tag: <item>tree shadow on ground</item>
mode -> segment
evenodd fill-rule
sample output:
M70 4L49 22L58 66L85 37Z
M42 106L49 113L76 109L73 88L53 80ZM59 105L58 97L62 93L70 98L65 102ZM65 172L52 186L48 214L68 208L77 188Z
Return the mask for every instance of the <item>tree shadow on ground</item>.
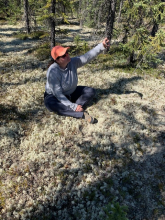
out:
M39 40L29 39L23 40L17 39L15 39L9 42L4 42L0 43L1 48L0 51L1 52L5 54L5 53L14 52L21 52L32 48L32 45L35 41L35 43L38 42L42 42Z
M9 37L13 35L13 33L9 34L7 33L8 31L15 32L19 32L24 30L26 28L14 28L10 27L8 28L0 28L0 33L1 31L0 35L6 36ZM3 34L3 32L4 32L4 33Z
M45 83L46 81L46 74L45 77L35 77L37 78L33 77L33 79L30 75L31 74L30 72L28 78L26 75L26 78L22 80L19 79L19 82L13 83L15 82L1 82L0 80L0 86L1 88L5 88L6 86L6 88L10 86L17 86L24 85L29 82L33 83L36 82L41 82Z
M125 140L117 144L112 141L113 132L106 133L106 137L108 136L109 140L108 149L106 144L93 144L90 139L82 139L76 142L78 148L80 148L85 157L83 158L83 165L74 169L66 168L62 165L58 165L54 169L55 176L60 176L61 178L62 188L55 191L52 199L47 199L41 203L42 211L38 210L34 207L35 213L32 212L28 219L43 220L45 219L50 220L59 219L68 220L89 220L94 219L99 220L106 219L106 216L103 210L108 203L119 202L120 205L126 205L128 208L128 219L131 220L148 219L153 220L163 219L165 215L164 202L165 204L165 154L164 150L165 142L165 131L163 130L150 131L152 134L144 133L140 133L145 129L145 125L134 118L130 117L129 112L119 112L119 111L114 114L119 114L128 121L132 120L135 128L137 124L137 129L132 129L125 134ZM154 119L154 122L157 122L157 117L153 117L155 110L142 105L139 107L147 114L149 119ZM95 181L89 180L88 184L78 188L80 182L85 181L85 180L90 173L95 173L95 177L98 176ZM62 152L66 154L69 157L72 152L72 147L64 146ZM104 138L105 134L99 131L95 134L100 140ZM33 187L33 182L38 181L34 178L31 183L31 187ZM52 144L50 139L50 143L47 143L47 147L51 147ZM70 185L70 176L72 176L73 181ZM75 156L75 160L82 159L82 154L79 159ZM96 211L96 216L92 218L92 217ZM131 138L127 138L129 134ZM54 188L57 188L56 183Z
M14 122L18 124L23 125L24 128L28 129L29 126L28 126L32 121L35 122L39 122L43 116L44 117L47 113L43 102L43 97L39 97L37 100L38 103L40 103L40 107L38 104L35 109L31 110L19 111L17 106L13 105L4 104L0 104L0 125L8 123ZM39 110L40 111L43 110L42 114L38 115ZM5 135L8 135L8 133L5 133Z
M67 190L64 188L55 192L53 201L48 202L48 201L43 204L43 211L38 211L38 213L33 215L32 219L41 220L45 219L55 220L53 219L74 220L82 219L84 220L95 219L99 220L106 219L104 211L102 213L97 211L98 207L101 211L108 203L119 202L120 205L126 205L128 208L128 219L131 220L147 219L154 220L162 219L165 214L164 205L165 197L164 193L165 179L165 154L163 146L161 146L159 141L160 135L157 134L158 141L157 143L160 148L153 154L148 153L140 157L139 161L135 161L131 152L120 155L117 152L118 147L111 143L111 150L102 150L102 147L98 145L93 145L90 143L84 142L78 145L85 153L89 153L90 157L93 161L93 166L97 169L103 170L97 181L89 183L87 187L76 189ZM72 169L58 168L55 172L60 173L63 177L63 185L68 184L68 179L71 174L74 178L74 184L79 182L84 178L84 175L78 173L83 173L90 174L94 169L89 165L87 165L82 168ZM111 160L111 165L103 164L101 160L97 161L97 158L102 158L107 159L107 162ZM93 218L91 217L95 212L97 212L97 217ZM125 142L120 146L121 150L125 146ZM152 141L150 137L146 137L148 142ZM126 145L130 145L130 143L126 141ZM163 139L165 134L162 130L163 134ZM105 135L100 133L99 135ZM86 215L83 215L85 211Z
M94 99L94 103L98 103L100 99L105 99L111 94L115 94L119 95L124 94L133 94L131 93L137 94L142 100L143 94L137 91L133 91L128 88L132 82L133 83L134 83L138 81L138 80L142 80L143 78L139 76L133 76L135 77L127 78L122 78L118 80L114 83L109 82L109 88L104 89L96 88L96 97ZM92 104L92 103L88 105L91 106Z
M128 220L134 220L145 219L156 220L161 219L161 216L165 216L164 206L165 200L165 154L164 150L165 142L165 134L164 130L154 131L149 135L145 133L141 134L142 129L146 129L145 125L134 118L127 112L120 112L118 111L114 114L119 114L128 121L132 120L137 129L131 130L125 134L125 141L119 144L112 142L113 133L109 129L108 137L110 142L107 150L107 144L92 144L91 140L82 139L76 142L77 145L86 156L83 160L83 166L72 169L66 168L62 166L58 166L54 169L55 175L61 176L61 181L63 186L68 186L68 188L63 187L55 192L52 200L48 200L42 203L43 210L41 211L34 208L35 213L32 212L28 219L43 220L45 219L50 220L59 219L68 220L76 220L81 219L85 220L92 219L91 217L96 212L98 216L94 218L98 220L106 219L103 209L108 203L119 202L120 205L126 205L128 208ZM22 113L18 112L17 108L13 106L5 106L0 105L0 119L6 118L9 120L15 120L19 123L26 120L30 125L30 120L36 120L37 108L29 117L27 112ZM89 181L88 185L77 188L81 181L86 180L86 175L93 173L99 178L94 181ZM155 110L141 105L141 109L148 114L148 119L154 119L154 122L157 122L157 117L153 117ZM72 151L72 146L63 148L64 153L69 156ZM97 132L95 135L101 139L105 137L105 133ZM71 175L75 181L69 185L69 179ZM33 182L37 181L35 177L31 182L30 187L33 187ZM51 147L51 140L47 143L47 147ZM150 143L151 152L148 151L148 143ZM153 132L155 135L153 141ZM85 211L86 215L82 216ZM131 138L127 138L129 134ZM65 218L63 214L65 212ZM30 197L30 188L29 195Z
M19 61L16 63L12 63L12 61L7 62L6 64L0 65L0 70L2 74L10 73L13 74L16 72L17 73L18 71L25 72L28 70L31 70L32 71L38 68L40 68L44 71L45 71L48 64L48 60L40 61L36 59L34 60L35 59L30 59L28 60L23 61Z
M42 212L34 206L35 213L30 212L26 219L45 220L43 219L60 220L76 220L80 219L87 220L91 220L91 216L96 211L97 217L94 219L101 220L105 219L105 213L99 216L98 207L101 211L109 202L115 201L128 206L128 220L134 220L145 219L156 220L160 219L162 215L165 216L165 154L164 150L165 142L165 131L159 129L159 122L155 130L150 130L150 134L146 133L141 134L142 129L146 129L146 125L140 122L132 115L126 112L122 112L114 110L115 114L120 115L128 121L131 119L136 126L137 124L137 130L134 129L124 134L125 140L118 145L112 141L113 134L110 130L108 135L110 143L108 144L109 150L106 145L96 144L92 144L91 140L84 140L76 141L77 147L81 149L85 156L83 160L84 166L72 169L57 166L54 170L55 175L61 175L62 179L62 185L68 185L71 174L74 178L73 184L66 189L63 187L55 192L52 200L46 197L41 204L43 208ZM30 125L30 121L41 119L36 116L41 107L36 107L29 115L29 111L19 112L16 106L4 105L0 104L0 120L4 120L8 122L13 120L19 123L26 122ZM135 93L142 97L142 94L136 91L131 91L126 85L141 79L141 77L132 77L131 79L123 78L114 83L110 83L109 88L105 89L96 88L98 97L94 100L97 102L110 94L126 94ZM89 181L88 186L77 188L80 182L86 178L85 174L89 174L94 172L98 179L92 182ZM153 118L156 122L156 118L153 117L155 110L141 106L141 109L148 114L148 122ZM69 148L64 147L64 153L69 157L72 152L72 146ZM29 186L29 196L31 196L30 189L38 178L33 178ZM105 137L105 133L99 132L95 135L101 139ZM51 148L53 143L50 141L46 146ZM146 148L150 143L151 152ZM84 210L87 216L83 216ZM90 163L85 159L90 159ZM47 183L43 176L43 181ZM62 217L64 212L65 218ZM154 133L154 141L152 135ZM47 169L46 164L44 169Z

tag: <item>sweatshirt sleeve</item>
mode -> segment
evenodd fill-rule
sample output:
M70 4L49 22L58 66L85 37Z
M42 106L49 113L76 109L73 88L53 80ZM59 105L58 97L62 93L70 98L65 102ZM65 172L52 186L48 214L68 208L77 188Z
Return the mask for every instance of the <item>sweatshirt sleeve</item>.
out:
M78 105L69 101L63 93L62 90L61 86L60 79L57 74L55 69L51 69L53 70L50 70L48 77L48 82L53 94L60 102L66 106L68 106L73 110L75 111Z
M77 68L81 67L86 64L88 63L103 51L105 50L104 45L103 47L103 43L98 44L96 47L95 47L83 55L80 55L82 56L72 58L72 60L74 64L76 67Z

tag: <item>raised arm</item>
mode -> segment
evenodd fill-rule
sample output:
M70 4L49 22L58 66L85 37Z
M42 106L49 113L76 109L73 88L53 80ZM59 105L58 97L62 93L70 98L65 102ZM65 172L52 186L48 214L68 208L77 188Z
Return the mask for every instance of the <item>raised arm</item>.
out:
M109 40L106 38L105 38L102 43L99 44L95 47L83 55L80 55L82 56L72 58L72 60L75 66L78 68L88 63L103 51L107 48L109 47Z

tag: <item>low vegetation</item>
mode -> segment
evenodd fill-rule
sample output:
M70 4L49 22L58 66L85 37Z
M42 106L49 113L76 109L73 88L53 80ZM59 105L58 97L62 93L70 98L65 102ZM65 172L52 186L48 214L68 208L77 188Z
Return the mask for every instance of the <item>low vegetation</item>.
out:
M44 38L38 40L32 39L20 40L19 44L15 45L16 39L13 35L12 26L7 25L0 27L7 30L4 37L0 32L1 40L1 49L4 56L0 56L0 67L2 74L0 78L1 89L0 108L0 219L28 219L32 220L57 219L67 220L71 219L90 220L115 219L118 214L117 220L163 219L165 215L164 210L165 199L164 154L165 134L164 130L165 120L164 114L165 110L164 91L165 84L163 68L164 63L155 69L146 69L141 65L134 68L127 64L127 60L122 54L118 44L112 43L109 53L100 55L87 65L79 69L79 84L90 86L96 89L96 97L86 110L98 120L97 124L91 125L86 123L83 119L78 120L73 118L59 116L46 110L43 100L46 78L46 66L49 60L50 52L50 46ZM83 30L80 30L79 37L71 36L70 31L68 34L71 41L63 42L57 35L57 42L71 47L70 51L72 56L82 53L94 46L89 40L84 42L83 35ZM154 77L156 71L161 71Z

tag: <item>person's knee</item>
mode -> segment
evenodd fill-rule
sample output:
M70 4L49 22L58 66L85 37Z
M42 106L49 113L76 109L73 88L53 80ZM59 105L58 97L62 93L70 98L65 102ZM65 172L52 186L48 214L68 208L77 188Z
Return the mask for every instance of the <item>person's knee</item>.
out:
M53 112L52 106L48 104L50 103L45 101L44 100L45 107L51 112Z
M94 97L96 94L96 92L94 88L88 87L87 88L87 93L91 95L91 97Z
M94 97L96 94L96 90L93 88L89 88L91 89L90 92L92 97Z

